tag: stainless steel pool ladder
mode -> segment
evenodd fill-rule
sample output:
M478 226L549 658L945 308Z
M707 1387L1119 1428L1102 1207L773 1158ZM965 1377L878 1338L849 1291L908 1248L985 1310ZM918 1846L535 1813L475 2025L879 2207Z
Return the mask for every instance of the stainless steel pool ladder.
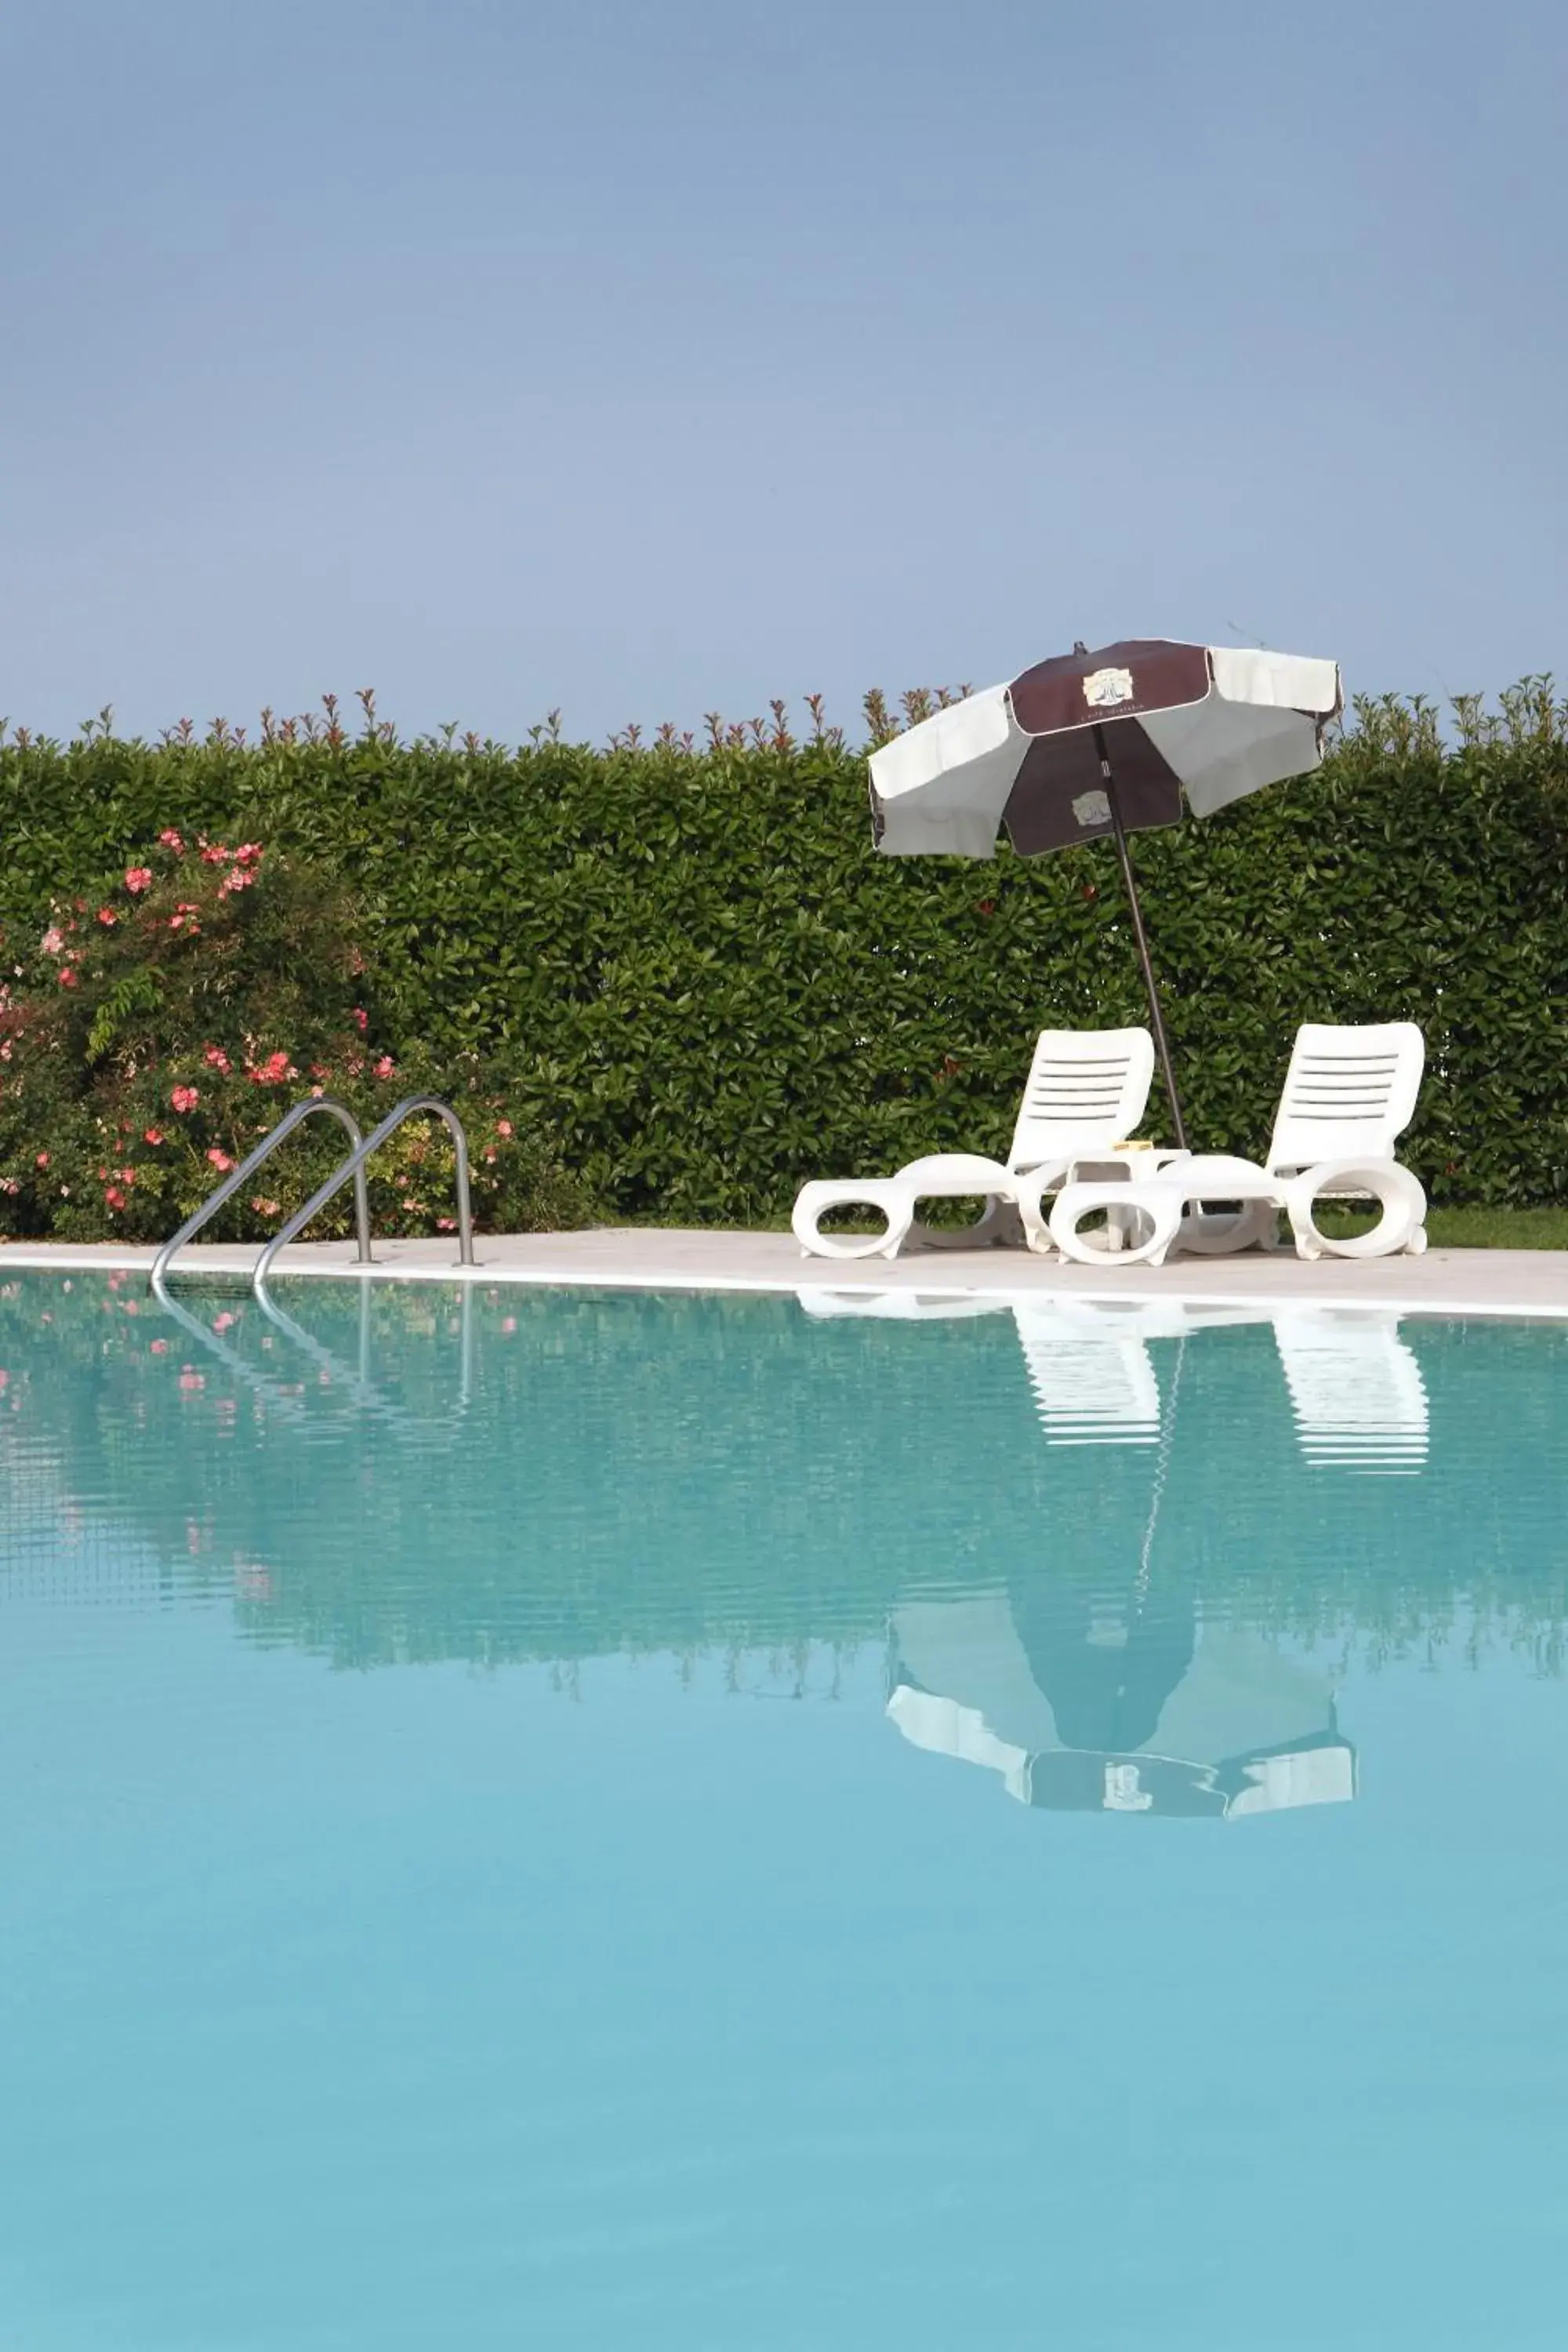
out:
M321 1112L337 1118L351 1139L350 1153L263 1249L252 1274L252 1288L260 1296L277 1254L300 1233L349 1181L354 1183L357 1262L372 1264L366 1161L408 1118L426 1112L442 1118L453 1136L460 1265L474 1264L468 1156L466 1134L457 1111L437 1097L420 1095L403 1098L366 1138L348 1108L325 1095L299 1101L161 1248L152 1266L151 1287L162 1295L174 1257L252 1177L281 1142L310 1117Z
M466 1133L457 1111L441 1098L429 1095L417 1095L404 1098L351 1152L263 1249L254 1269L252 1287L259 1297L277 1255L311 1222L352 1177L356 1186L356 1203L363 1193L365 1163L408 1118L426 1112L440 1118L452 1134L455 1155L455 1182L459 1243L459 1265L474 1265L468 1157ZM361 1247L361 1261L369 1261L368 1237Z

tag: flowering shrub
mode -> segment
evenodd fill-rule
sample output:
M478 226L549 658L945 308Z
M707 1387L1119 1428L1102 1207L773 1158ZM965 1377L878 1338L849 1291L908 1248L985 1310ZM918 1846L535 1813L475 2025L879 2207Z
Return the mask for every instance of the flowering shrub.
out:
M5 941L0 982L0 1235L148 1241L165 1238L306 1092L346 1101L367 1130L405 1093L433 1092L457 1098L471 1137L475 1217L493 1229L525 1230L585 1221L587 1197L508 1111L504 1077L471 1057L397 1056L377 1045L370 982L348 893L252 840L235 848L169 828L112 882L56 907L30 952ZM453 1148L444 1127L413 1121L392 1139L369 1170L377 1231L416 1234L453 1223ZM262 1239L342 1157L342 1129L321 1119L294 1136L215 1223L215 1235ZM312 1230L346 1231L349 1193Z

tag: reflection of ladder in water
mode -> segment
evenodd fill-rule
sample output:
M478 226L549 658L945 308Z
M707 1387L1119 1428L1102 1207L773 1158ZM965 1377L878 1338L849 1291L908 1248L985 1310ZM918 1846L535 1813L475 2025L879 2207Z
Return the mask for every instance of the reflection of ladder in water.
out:
M1136 1330L1124 1330L1101 1313L1085 1320L1051 1304L1032 1302L1014 1307L1018 1334L1040 1423L1049 1445L1154 1445L1160 1441L1161 1404L1159 1384L1144 1338Z
M1426 1466L1428 1437L1428 1404L1421 1372L1413 1352L1398 1336L1397 1320L1360 1310L1340 1314L1328 1308L1279 1314L1275 1319L1277 1345L1289 1391L1300 1449L1310 1465L1382 1475L1415 1475Z
M434 1418L416 1414L380 1392L370 1376L371 1286L362 1282L359 1287L359 1358L357 1370L345 1364L278 1306L264 1285L257 1287L256 1301L272 1327L317 1362L323 1381L363 1410L392 1425L413 1446L451 1443L470 1406L473 1385L474 1356L473 1307L475 1285L468 1282L461 1286L458 1328L460 1336L459 1391L456 1412ZM251 1364L230 1342L203 1324L163 1285L154 1293L162 1310L195 1341L221 1362L229 1375L300 1428L308 1428L310 1416L298 1384L286 1382Z

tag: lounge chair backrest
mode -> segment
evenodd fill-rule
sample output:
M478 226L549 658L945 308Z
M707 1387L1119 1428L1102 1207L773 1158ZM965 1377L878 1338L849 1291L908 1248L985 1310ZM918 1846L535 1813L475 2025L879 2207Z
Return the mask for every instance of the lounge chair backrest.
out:
M1373 1159L1392 1159L1396 1140L1414 1115L1424 1066L1425 1047L1422 1030L1411 1021L1363 1025L1302 1024L1298 1032L1269 1149L1269 1171L1304 1169L1324 1160L1363 1153Z
M1153 1071L1153 1044L1148 1029L1134 1027L1106 1032L1047 1030L1038 1035L1007 1160L1009 1170L1018 1173L1080 1154L1092 1154L1131 1136L1142 1118Z

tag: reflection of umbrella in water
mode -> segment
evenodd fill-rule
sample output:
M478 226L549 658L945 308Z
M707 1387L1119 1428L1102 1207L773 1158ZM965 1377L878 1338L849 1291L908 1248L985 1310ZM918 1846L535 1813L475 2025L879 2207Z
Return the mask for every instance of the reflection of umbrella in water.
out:
M888 1713L913 1745L995 1769L1013 1796L1037 1808L1203 1814L1229 1818L1352 1798L1355 1790L1354 1750L1337 1732L1331 1685L1318 1672L1245 1632L1198 1626L1190 1594L1173 1594L1136 1612L1110 1612L1083 1591L1067 1591L1043 1580L1028 1590L906 1603L893 1616L895 1662Z
M1320 1674L1242 1631L1200 1626L1191 1585L1154 1575L1152 1555L1162 1495L1169 1467L1185 1340L1179 1339L1168 1409L1153 1395L1159 1444L1146 1526L1134 1569L1116 1600L1080 1576L1018 1578L1009 1591L908 1603L895 1612L889 1715L913 1744L995 1769L1013 1795L1035 1807L1238 1816L1353 1797L1354 1751L1338 1734L1331 1687ZM1142 1396L1131 1400L1134 1443L1149 1429ZM1019 1314L1027 1359L1032 1338Z

